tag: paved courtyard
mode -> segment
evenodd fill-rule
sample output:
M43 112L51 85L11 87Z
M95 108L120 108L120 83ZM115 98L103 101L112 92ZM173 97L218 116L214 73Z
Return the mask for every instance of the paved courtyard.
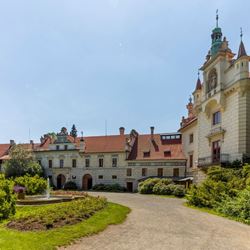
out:
M143 250L147 249L158 250L169 250L173 249L178 250L214 250L218 249L233 250L241 250L250 249L250 226L209 214L188 208L182 205L183 200L171 198L166 198L136 194L96 193L91 193L94 195L102 195L107 197L110 201L122 204L129 207L133 210L128 216L127 220L121 225L109 226L105 231L93 236L83 238L65 249L71 250L93 250L97 249L104 250Z

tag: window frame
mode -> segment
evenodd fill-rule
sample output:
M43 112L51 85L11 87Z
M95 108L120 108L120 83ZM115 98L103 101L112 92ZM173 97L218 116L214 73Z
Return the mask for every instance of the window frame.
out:
M221 124L221 111L220 110L215 112L214 112L212 116L212 125L214 126L220 124Z

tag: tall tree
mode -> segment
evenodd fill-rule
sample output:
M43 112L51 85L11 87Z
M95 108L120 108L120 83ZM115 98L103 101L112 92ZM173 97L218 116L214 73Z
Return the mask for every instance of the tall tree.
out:
M32 154L28 151L23 148L22 145L13 145L11 148L9 153L10 159L5 162L4 164L4 168L5 176L8 177L13 177L22 176L26 174L33 176L37 174L40 175L43 173L42 167L35 161Z
M77 136L77 130L75 125L74 123L71 129L70 135L74 138L78 137Z

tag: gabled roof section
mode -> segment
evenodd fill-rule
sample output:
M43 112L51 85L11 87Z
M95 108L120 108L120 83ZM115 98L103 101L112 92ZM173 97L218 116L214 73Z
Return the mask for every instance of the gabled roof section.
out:
M196 85L195 91L200 90L202 89L202 85L199 77L198 77Z

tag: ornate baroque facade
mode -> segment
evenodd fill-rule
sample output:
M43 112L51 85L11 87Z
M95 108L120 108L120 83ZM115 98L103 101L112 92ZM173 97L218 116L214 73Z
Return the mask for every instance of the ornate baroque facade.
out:
M200 69L203 73L203 84L198 77L195 90L193 93L193 98L194 102L190 101L187 107L189 114L187 118L183 117L182 119L180 131L183 137L183 151L188 160L188 164L193 167L195 180L198 180L201 176L201 171L197 170L216 164L228 164L236 160L249 161L250 157L250 96L249 57L246 52L242 38L241 32L241 40L237 56L232 52L228 45L227 39L222 37L222 32L220 27L218 27L218 17L217 24L212 33L212 45L204 63Z

